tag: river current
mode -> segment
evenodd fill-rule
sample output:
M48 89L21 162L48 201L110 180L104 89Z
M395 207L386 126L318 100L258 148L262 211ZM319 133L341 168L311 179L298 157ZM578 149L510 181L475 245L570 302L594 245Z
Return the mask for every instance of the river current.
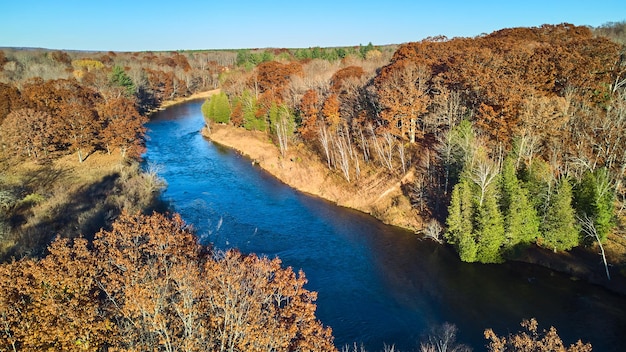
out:
M457 340L481 351L488 342L483 337L483 329L491 327L500 335L521 330L519 323L524 319L536 317L542 329L554 325L567 346L578 338L592 343L595 351L621 351L626 349L626 298L540 267L515 263L492 265L462 263L452 250L398 228L385 225L369 216L298 192L281 183L234 151L206 140L199 132L204 124L200 109L202 101L192 101L170 107L154 114L148 124L147 152L144 157L146 166L155 164L168 186L162 197L194 227L203 243L213 243L218 249L237 248L244 252L280 258L285 266L304 271L308 280L307 289L318 292L317 317L326 325L332 327L337 347L357 342L371 352L382 350L385 343L404 351L417 350L421 340L430 328L447 322L457 325Z

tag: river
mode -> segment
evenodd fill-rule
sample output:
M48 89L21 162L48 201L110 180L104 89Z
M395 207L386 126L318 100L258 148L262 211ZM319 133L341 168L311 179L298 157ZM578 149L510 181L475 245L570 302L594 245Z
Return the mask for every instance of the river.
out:
M236 152L213 143L200 136L203 120L200 110L202 101L192 101L170 107L154 114L147 126L149 130L145 163L157 165L168 186L162 197L196 229L202 243L212 242L219 249L233 248L281 259L284 265L303 270L309 280L307 288L318 292L317 316L326 326L331 326L338 347L357 342L372 352L393 344L402 351L418 350L419 342L431 327L448 322L458 326L458 341L469 345L478 351L485 350L484 328L492 327L499 335L519 331L522 319L536 317L542 329L554 325L566 344L574 343L577 338L592 343L595 351L620 351L626 349L626 298L540 267L515 263L492 265L462 263L451 250L428 240L424 240L405 230L385 225L369 216L298 192L279 182Z

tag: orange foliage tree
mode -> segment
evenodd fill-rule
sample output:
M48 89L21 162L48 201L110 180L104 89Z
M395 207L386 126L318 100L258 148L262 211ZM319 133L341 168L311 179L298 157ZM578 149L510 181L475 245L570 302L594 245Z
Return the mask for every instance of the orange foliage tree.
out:
M0 120L3 149L9 156L30 157L35 159L48 158L70 153L77 153L80 162L93 151L104 149L110 153L111 148L119 148L123 157L138 158L143 151L143 136L145 132L143 124L148 120L138 113L133 99L125 97L117 91L105 91L104 95L85 86L73 79L67 80L62 79L45 81L41 79L34 79L25 84L21 91L9 86L0 86L0 113L7 110L7 116Z
M319 105L320 105L318 95L316 91L311 89L306 91L300 102L299 111L299 115L301 120L299 132L303 139L309 141L315 140L317 136L317 122L319 110L320 110Z
M17 88L7 84L0 83L0 125L4 119L11 111L16 110L23 107L24 104L19 91Z
M342 86L345 81L352 79L359 79L366 74L362 67L358 66L349 66L339 70L333 74L330 81L331 85L331 90L338 94L341 90Z
M71 246L67 240L57 240L50 246L48 256L41 260L25 259L12 263L0 265L0 322L2 327L0 331L0 350L72 350L79 349L93 351L113 340L114 324L104 312L99 302L100 291L98 287L98 270L93 253L88 249L87 240L77 238Z
M433 76L427 84L427 90L432 94L438 94L438 85L447 87L449 91L459 92L467 108L472 111L474 124L490 137L491 142L509 146L512 137L519 132L521 114L524 108L524 100L531 95L555 99L563 98L569 86L575 88L576 100L605 104L614 85L624 74L624 65L620 65L620 46L605 38L594 37L589 28L562 24L528 28L518 28L504 29L485 36L474 38L457 38L449 40L426 40L401 46L394 55L390 64L382 69L375 81L384 115L397 116L408 115L399 108L403 101L415 101L419 111L431 108L427 98L425 102L419 96L409 95L403 100L402 95L411 92L407 89L420 84L420 77L400 78L410 65L425 67ZM388 91L395 86L402 87L394 92Z
M260 64L255 68L255 72L248 83L249 87L254 91L260 93L265 93L268 97L269 107L272 102L279 104L283 101L283 95L291 77L295 75L303 75L302 65L296 62L284 64L276 61L268 61Z
M387 129L396 133L400 138L408 138L410 143L416 143L416 137L423 137L423 128L418 128L418 123L423 126L421 122L430 102L429 89L429 82L431 78L429 68L410 62L403 63L383 69L376 79L376 83L379 101L383 108L381 116Z
M214 252L197 244L197 239L177 214L171 218L156 213L151 216L124 214L114 223L111 230L98 232L91 246L85 239L56 240L49 249L49 254L41 260L28 259L0 265L0 350L67 350L80 349L96 351L105 348L124 351L146 350L225 351L335 351L331 330L321 325L315 316L315 293L305 289L306 278L302 272L295 274L291 268L282 269L280 260L247 256L235 251Z
M566 348L554 327L550 327L548 331L544 330L543 335L539 335L537 322L534 318L530 320L524 320L521 325L526 331L515 334L510 334L506 337L498 337L491 328L484 331L485 338L489 340L488 351L493 352L518 351L542 351L577 352L589 352L593 350L591 344L583 343L579 340L575 343Z
M119 96L107 100L97 106L98 114L103 118L103 128L100 132L102 141L106 147L107 151L110 155L112 147L118 148L123 157L129 156L133 158L140 156L143 152L142 138L146 130L144 125L147 121L146 117L140 115L134 107L133 101L123 96Z
M51 118L49 114L32 109L26 109L13 110L0 125L0 141L2 148L10 154L20 157L27 157L35 160L39 160L47 158L53 149L54 136L53 135L54 131L50 128Z

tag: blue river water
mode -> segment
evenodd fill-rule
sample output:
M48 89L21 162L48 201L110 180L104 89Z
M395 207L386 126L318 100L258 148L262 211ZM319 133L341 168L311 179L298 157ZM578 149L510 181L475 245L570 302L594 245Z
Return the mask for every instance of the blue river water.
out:
M540 267L515 263L488 265L462 263L450 249L428 240L424 240L405 230L385 225L369 216L298 192L279 182L236 152L206 140L199 132L204 123L200 110L201 100L173 106L154 114L147 126L149 130L145 163L156 165L168 186L162 197L194 227L203 243L213 243L218 249L237 248L244 252L280 258L285 266L304 271L308 280L307 288L318 292L317 317L326 325L332 327L337 347L356 343L371 351L381 351L386 343L404 351L418 350L419 342L432 327L448 322L456 325L459 330L457 340L481 351L487 343L482 331L490 326L500 335L519 331L522 319L536 317L542 329L554 325L566 344L574 343L578 338L591 343L596 351L626 351L626 298Z

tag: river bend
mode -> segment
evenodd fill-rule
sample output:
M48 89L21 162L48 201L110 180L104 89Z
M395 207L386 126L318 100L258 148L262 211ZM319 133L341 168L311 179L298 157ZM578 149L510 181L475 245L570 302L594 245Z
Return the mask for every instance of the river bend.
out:
M405 351L418 349L420 339L429 327L446 322L456 324L459 330L458 340L471 346L477 351L484 350L483 330L490 326L500 335L519 330L521 319L536 317L542 329L554 325L567 345L579 338L592 343L595 351L618 351L626 349L626 315L625 298L588 284L571 280L566 276L539 267L514 263L487 265L462 263L450 250L427 240L421 240L410 232L383 224L367 215L300 193L279 182L234 151L212 143L199 135L204 121L200 111L201 101L192 101L170 107L154 114L147 126L149 130L145 163L157 165L168 186L162 197L196 229L203 243L213 242L217 248L238 248L242 251L281 258L284 264L305 272L309 281L307 288L318 292L317 316L324 324L332 327L337 346L361 342L370 352L382 350L385 343Z

